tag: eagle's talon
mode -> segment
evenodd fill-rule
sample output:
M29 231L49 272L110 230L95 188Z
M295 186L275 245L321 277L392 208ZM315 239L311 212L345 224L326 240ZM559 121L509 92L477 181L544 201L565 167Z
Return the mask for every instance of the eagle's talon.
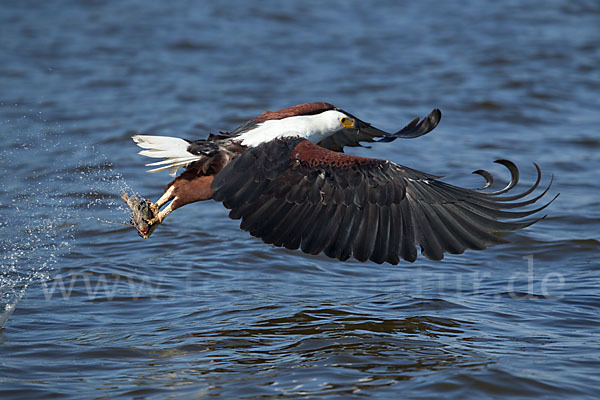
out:
M161 223L161 222L157 215L157 217L152 218L151 220L147 221L147 224L152 226L153 225L157 225Z
M157 204L150 202L148 206L152 214L153 215L157 216L159 213L159 208Z

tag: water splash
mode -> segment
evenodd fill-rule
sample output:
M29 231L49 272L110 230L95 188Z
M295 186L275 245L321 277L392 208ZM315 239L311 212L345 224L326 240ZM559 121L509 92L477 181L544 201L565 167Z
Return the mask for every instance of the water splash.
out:
M4 121L8 126L8 143L0 153L0 167L8 172L0 176L0 288L0 330L4 327L21 299L33 285L40 285L50 279L60 259L70 253L83 228L98 225L126 225L128 210L118 197L122 190L132 191L121 175L114 170L106 155L100 153L94 148L83 143L65 143L64 135L59 134L61 129L33 131L30 125L22 126L14 121ZM65 151L85 152L85 157L65 157ZM70 163L72 159L85 161ZM47 166L41 170L40 165Z
M16 195L12 200L10 205L2 208L6 219L0 223L0 235L3 239L0 249L0 286L1 290L0 311L0 329L2 329L18 303L32 283L45 281L49 278L49 274L61 254L69 251L69 238L70 230L63 223L59 214L52 215L47 213L47 194L42 191L37 193L35 197L25 198Z

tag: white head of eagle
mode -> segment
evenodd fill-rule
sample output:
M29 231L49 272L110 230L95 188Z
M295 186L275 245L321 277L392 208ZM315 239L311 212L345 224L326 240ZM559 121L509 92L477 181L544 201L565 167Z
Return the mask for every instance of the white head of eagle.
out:
M307 115L297 115L281 119L269 120L259 123L252 129L241 134L238 138L243 146L254 147L273 140L277 138L292 137L302 137L314 143L317 143L329 136L344 129L352 129L356 127L356 121L352 118L339 110L328 110L317 114Z

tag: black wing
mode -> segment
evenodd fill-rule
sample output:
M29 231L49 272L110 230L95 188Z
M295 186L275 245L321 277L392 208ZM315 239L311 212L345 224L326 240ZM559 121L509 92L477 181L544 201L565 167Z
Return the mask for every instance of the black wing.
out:
M550 186L539 195L528 200L514 202L535 191L542 177L538 166L538 181L521 195L500 196L515 186L518 180L518 171L512 162L500 161L512 171L513 179L505 189L491 193L457 187L441 182L434 176L383 160L351 156L324 149L303 139L295 138L273 141L249 150L234 160L215 177L212 187L215 191L214 199L223 203L233 219L242 219L241 228L268 243L313 254L324 252L327 256L344 260L352 256L361 261L371 260L377 263L387 262L397 264L400 258L413 262L417 256L417 245L428 259L441 260L445 252L456 254L462 253L467 249L483 249L489 244L507 243L504 239L494 236L493 232L516 230L530 225L538 220L500 221L520 219L540 211L550 203L533 210L523 211L506 211L534 203L546 194ZM490 174L479 171L488 181Z
M374 127L370 124L361 120L342 110L338 110L343 112L352 118L356 121L357 128L353 129L343 129L317 143L321 146L333 151L342 152L344 146L354 147L361 146L359 142L372 142L376 141L385 142L390 142L398 138L415 138L426 134L433 130L438 124L441 119L441 111L435 108L427 117L421 120L418 116L403 128L394 133L389 133Z

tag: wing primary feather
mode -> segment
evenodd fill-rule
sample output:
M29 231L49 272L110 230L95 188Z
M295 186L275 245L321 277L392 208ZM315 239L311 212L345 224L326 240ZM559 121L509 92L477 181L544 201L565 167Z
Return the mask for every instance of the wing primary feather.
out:
M436 233L438 240L443 250L453 254L462 254L466 248L449 230L448 222L444 222L433 206L424 203L421 206L431 226L432 230Z
M406 126L400 130L394 133L385 135L380 139L376 141L380 142L390 142L398 138L414 138L422 136L430 132L438 125L441 118L441 111L438 109L434 109L431 113L420 122L418 117L413 120Z
M537 175L536 182L529 188L525 191L521 193L515 195L507 196L496 196L494 198L495 201L498 202L512 201L520 199L528 195L534 191L538 187L541 182L542 175L541 170L538 164L534 163L536 169ZM553 175L550 181L549 186L551 186L553 181ZM495 196L488 193L481 193L490 196Z
M307 217L306 223L301 231L301 240L300 247L302 251L306 253L311 254L315 247L313 241L315 237L323 227L323 226L328 221L325 221L324 216L327 210L327 206L322 204L318 204L313 206L312 206L315 210L309 219Z
M496 219L516 219L526 217L534 214L544 209L554 202L558 196L557 195L547 203L539 207L532 210L518 211L507 211L497 208L491 208L468 201L461 202L455 204L461 204L479 213L484 216ZM524 206L533 203L543 196L547 192L544 192L538 197L526 202L520 203ZM513 208L514 204L503 204L502 207L507 208Z
M495 208L500 209L508 209L521 208L528 205L536 203L539 200L546 195L550 188L551 182L549 186L539 195L528 200L514 203L502 202L494 203ZM555 200L554 199L550 201L550 203Z
M432 206L440 217L444 222L444 224L448 229L453 231L453 235L456 239L461 241L465 248L477 250L482 250L486 248L485 243L471 232L469 223L465 223L464 218L456 215L448 209L447 205L434 204Z
M441 204L449 202L453 202L460 199L454 196L439 190L435 185L427 184L426 181L413 181L408 188L412 195L415 201L421 201L429 203L439 203Z
M224 205L228 208L235 208L245 203L255 202L261 194L262 194L269 183L268 181L253 182L252 180L246 182L236 193L229 195L227 199L223 201Z
M244 215L241 222L240 227L242 230L250 232L252 234L256 229L271 213L272 208L278 204L278 200L274 198L270 198L263 202L256 202L261 204L260 207L256 208L254 212Z
M473 210L472 208L465 204L454 204L453 206L463 214L467 218L486 232L493 232L512 231L524 228L530 225L536 221L536 219L529 221L513 222L499 221L493 218L486 216L479 212Z
M284 200L279 200L278 204L275 204L269 215L252 231L250 233L255 236L263 238L265 241L265 237L275 231L284 216L288 214L293 205L292 203L287 202Z
M401 212L400 205L395 203L390 205L390 220L387 261L393 264L398 264L400 259L401 241L401 234L403 230L402 224L403 224Z
M299 220L303 212L308 212L309 210L301 204L288 203L292 205L287 214L283 216L278 225L270 233L265 236L264 240L275 245L275 246L282 247L286 241L291 241L291 237L295 234L292 230Z
M303 204L298 207L299 212L296 217L294 223L290 227L286 234L282 237L283 245L287 248L291 250L295 250L299 248L301 243L302 235L304 230L310 221L312 221L312 217L314 214L321 207L309 207L305 204Z
M379 218L379 214L377 206L368 202L364 207L360 231L357 230L353 246L353 254L356 259L362 262L368 260L371 256L375 242L378 226Z
M518 184L519 178L519 171L516 165L512 162L508 160L500 159L493 162L500 164L504 166L508 169L511 174L511 178L509 182L506 187L500 190L486 193L489 195L497 195L505 193L509 191Z
M353 228L356 224L356 222L361 216L360 209L353 205L345 206L344 215L338 231L338 233L335 239L325 250L326 254L332 257L337 258L343 261L349 257L351 253L351 249L348 249L347 243L349 242L352 237Z
M442 248L438 240L437 235L432 229L431 225L426 216L422 206L423 203L419 202L414 202L412 205L412 214L415 219L415 230L417 234L417 242L421 247L421 253L429 259L438 261L443 258Z
M332 224L336 210L336 206L332 204L328 205L322 205L321 209L311 230L305 237L303 235L301 246L303 252L310 254L318 254L324 249L327 234L330 233L333 227Z
M316 226L318 223L318 217L323 208L323 204L308 205L310 204L303 204L304 208L302 215L298 220L293 229L289 232L287 245L285 246L289 249L294 250L300 247L303 238L307 236Z
M461 227L471 235L477 239L483 246L482 248L474 248L479 250L484 249L486 244L497 244L506 243L506 241L492 234L489 228L483 227L467 215L460 208L453 204L447 204L445 208L459 223Z
M494 179L493 175L489 172L485 170L480 169L472 172L473 174L477 174L483 177L486 181L484 185L476 189L477 190L483 190L488 188L493 184L494 180Z
M412 217L408 198L407 198L400 203L400 210L402 218L402 223L401 246L400 254L405 261L413 262L417 259L417 251L415 243L415 230L414 219Z
M337 224L337 230L335 234L329 237L324 249L324 253L331 258L339 258L341 251L341 243L346 240L347 237L350 233L350 229L353 223L354 214L351 209L353 206L342 205L337 206L336 218Z
M342 244L339 259L343 261L347 260L352 254L353 249L353 245L357 234L360 230L364 221L363 216L364 212L364 208L353 206L354 214L353 223L345 242Z
M282 204L286 204L277 211L273 213L272 221L270 221L272 225L271 229L267 232L266 230L263 235L272 235L273 233L278 234L281 232L283 228L287 227L286 223L289 219L294 217L294 207L296 207L296 204L285 201L282 200Z
M388 256L388 252L390 237L390 224L391 222L390 207L386 205L379 207L378 212L379 219L377 233L375 239L374 247L370 259L372 261L379 264L385 262Z
M529 189L523 193L513 196L509 200L508 196L496 198L493 199L497 204L504 208L512 208L521 207L527 205L532 204L536 202L540 199L548 192L551 187L553 183L553 176L551 176L551 179L548 185L541 194L529 200L523 201L521 202L509 203L509 201L519 200L531 193L538 186L536 185L532 186L533 189Z
M229 214L229 218L236 220L242 218L247 215L252 215L256 210L262 206L262 203L257 202L253 202L253 203L244 204L238 208L232 209Z
M346 206L341 205L330 204L328 210L330 216L327 225L324 229L321 229L319 233L315 239L320 244L320 248L319 252L324 251L337 236L339 231L340 226L343 218Z

